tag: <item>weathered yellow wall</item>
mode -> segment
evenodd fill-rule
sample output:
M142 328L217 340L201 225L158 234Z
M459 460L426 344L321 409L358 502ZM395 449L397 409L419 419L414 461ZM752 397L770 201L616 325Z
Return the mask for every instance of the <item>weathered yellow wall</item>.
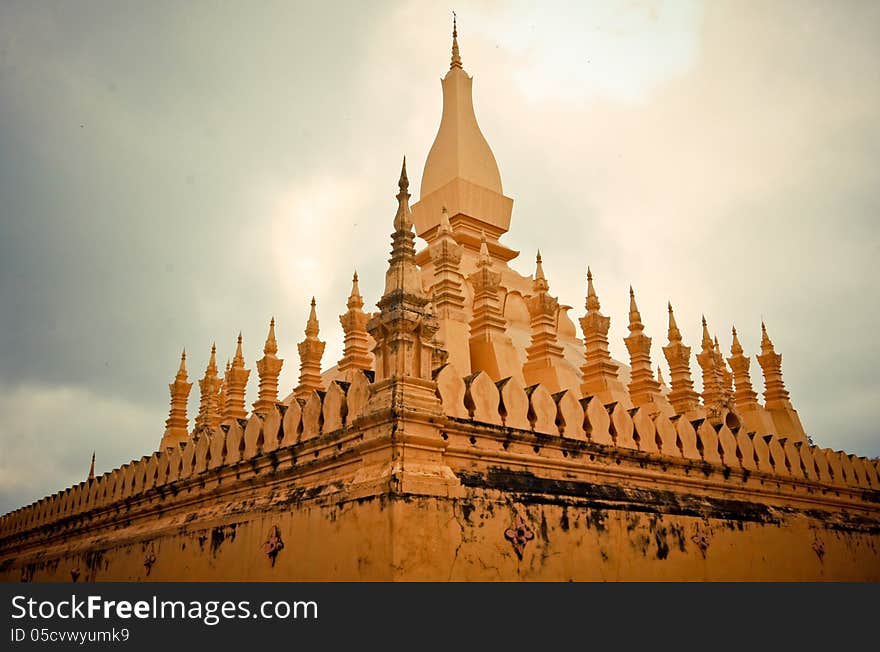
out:
M587 500L529 496L514 497L501 491L470 488L465 497L456 499L421 496L374 497L332 505L313 501L286 509L218 517L149 534L121 533L120 541L103 548L96 540L89 552L66 551L57 557L50 552L22 566L14 559L6 561L0 577L5 581L72 581L71 571L79 570L79 581L208 580L533 580L556 581L655 580L812 580L880 581L880 555L876 525L838 519L828 523L799 511L757 510L741 519L641 512L586 505ZM533 532L520 560L505 535L518 514ZM272 564L263 547L273 527L278 526L284 546ZM148 576L144 562L150 552L156 557ZM701 533L708 544L704 555L698 544Z

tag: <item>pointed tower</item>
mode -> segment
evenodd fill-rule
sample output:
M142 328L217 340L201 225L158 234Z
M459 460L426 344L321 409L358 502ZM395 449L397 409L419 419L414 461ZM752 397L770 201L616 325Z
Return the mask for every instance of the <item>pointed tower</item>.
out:
M220 413L218 408L219 394L221 385L216 364L216 345L212 344L211 354L203 378L199 380L200 396L200 402L199 411L195 421L194 435L198 432L211 429L219 423L219 417Z
M257 363L257 368L259 380L258 400L253 403L253 413L264 414L269 413L278 401L278 379L284 360L277 357L278 347L275 332L275 321L273 316L270 322L269 330L263 351L264 355Z
M93 450L93 455L92 453L90 468L88 476L88 481L91 482L95 480L95 453Z
M352 289L347 302L348 311L339 317L344 333L344 345L343 356L337 364L338 370L344 374L357 370L367 370L372 368L372 358L370 353L371 339L366 330L366 325L370 317L363 311L364 301L359 291L357 271L355 272L352 281Z
M515 377L522 385L524 381L522 366L517 353L510 338L506 332L507 324L502 312L500 291L501 273L493 271L493 263L488 251L486 239L483 235L476 271L467 278L473 289L473 317L470 323L469 349L470 367L473 372L484 371L496 382L504 378Z
M775 433L776 428L768 412L757 402L757 395L753 389L750 378L750 358L744 355L735 326L732 332L731 356L727 360L733 372L733 381L735 385L735 392L733 398L734 408L748 432L755 432L761 434Z
M241 420L248 418L245 403L246 385L251 370L246 369L242 348L242 334L238 334L236 350L231 364L228 368L224 378L226 387L226 400L222 417L223 423L237 418Z
M725 361L720 348L717 335L714 338L714 348L713 352L716 369L720 372L720 384L723 403L730 409L734 404L733 376Z
M727 407L723 390L723 381L721 372L716 363L715 347L712 339L709 334L706 317L702 316L702 351L696 356L702 371L703 388L702 397L704 406L710 417L718 417L721 413Z
M767 333L766 326L762 320L761 355L756 357L763 371L765 387L765 408L772 418L779 436L791 438L795 441L808 441L798 415L790 401L788 392L784 384L781 365L782 355L775 352L774 346Z
M583 332L585 353L584 364L581 368L582 376L581 392L583 396L597 396L602 403L620 402L626 406L630 402L624 386L619 379L617 366L610 356L607 337L611 319L600 312L600 303L594 287L592 273L588 266L587 275L586 314L579 320Z
M549 294L549 284L544 275L540 250L536 257L536 270L532 289L533 293L526 301L530 318L531 332L531 343L526 349L526 362L522 369L526 385L542 384L552 393L567 389L577 392L580 384L575 371L564 357L563 348L559 343L557 333L558 316L560 307L557 299Z
M367 330L375 341L375 377L370 400L371 408L375 410L404 407L421 409L428 413L439 413L440 405L432 375L438 323L432 312L429 298L423 291L420 271L416 263L406 168L406 161L404 157L399 181L398 206L394 220L391 255L387 272L384 293L377 304L380 312L367 323Z
M179 367L174 381L169 385L170 397L170 409L169 416L166 422L166 428L160 443L160 449L171 447L188 440L187 400L192 387L192 383L187 382L187 373L185 364L186 354L185 349L181 355Z
M474 111L472 93L473 79L464 71L458 45L457 23L453 20L452 55L449 71L442 80L443 108L439 129L426 161L422 177L419 202L413 206L412 212L417 234L432 244L439 234L441 209L446 206L456 240L476 253L479 247L481 231L486 233L489 251L493 259L507 262L518 254L497 241L509 228L513 201L503 194L500 172L494 156L478 125Z
M225 367L224 375L220 380L217 398L217 407L214 418L211 422L211 427L215 428L220 425L226 412L228 401L228 381L230 376L231 362L228 358Z
M439 324L438 338L443 344L448 353L449 360L460 375L465 376L471 374L470 357L468 346L469 328L465 308L464 276L460 270L463 247L457 243L453 235L446 208L443 207L436 237L428 248L431 266L428 283L434 312Z
M297 345L300 359L300 374L299 383L294 392L297 398L306 399L312 391L323 390L324 386L321 375L321 361L326 343L318 339L319 329L319 324L316 314L316 301L312 296L309 318L304 332L306 337Z
M668 345L662 348L669 366L671 387L668 398L676 414L683 415L693 412L699 408L699 396L694 390L690 367L690 360L691 348L683 344L683 339L675 319L672 305L668 302Z
M631 400L635 408L644 406L659 412L665 407L665 402L660 392L660 385L654 376L650 353L651 349L651 338L644 333L644 328L636 302L633 290L630 286L629 335L624 340L630 355L631 379L628 387Z

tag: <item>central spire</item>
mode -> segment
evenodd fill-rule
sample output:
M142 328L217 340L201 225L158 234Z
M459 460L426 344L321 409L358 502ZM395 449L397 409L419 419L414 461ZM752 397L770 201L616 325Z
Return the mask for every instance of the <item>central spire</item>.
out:
M420 200L413 208L416 234L432 242L436 234L442 207L447 206L450 220L458 242L470 247L475 254L478 249L482 230L486 234L492 256L499 257L497 239L508 230L513 201L504 196L499 169L495 158L477 122L473 104L473 79L463 69L458 40L457 17L453 16L452 55L448 71L442 81L443 105L440 126L426 161L421 181ZM506 252L506 261L517 254Z

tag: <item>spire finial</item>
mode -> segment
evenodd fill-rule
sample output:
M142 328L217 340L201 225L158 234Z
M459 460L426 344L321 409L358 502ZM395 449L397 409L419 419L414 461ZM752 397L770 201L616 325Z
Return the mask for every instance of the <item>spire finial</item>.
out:
M215 341L212 345L211 352L208 365L206 371L206 375L216 375L217 371L216 360L216 345Z
M634 327L639 330L641 327L641 317L635 298L633 287L630 285L629 289L630 299L629 318L631 331Z
M94 480L95 478L95 452L94 450L91 459L91 463L88 478L90 480Z
M675 342L682 342L682 337L680 331L677 326L677 323L674 316L673 307L671 306L671 302L668 302L668 339L670 343Z
M181 355L179 367L177 375L177 378L181 378L186 379L187 375L185 360L186 362L186 352L184 348Z
M352 278L352 288L348 299L346 305L349 310L359 310L363 307L364 303L359 291L359 281L357 272L355 271Z
M403 193L408 192L408 186L409 184L406 169L406 158L404 154L403 158L401 172L398 184L399 190Z
M307 336L312 335L317 336L319 332L319 324L316 313L316 301L314 297L312 297L310 305L310 311L306 326L305 333Z
M439 232L451 232L452 229L448 214L446 206L442 206L441 213L439 228Z
M704 350L712 350L712 340L709 334L707 325L707 321L704 314L702 317L702 346Z
M450 69L456 68L461 69L462 67L462 61L460 55L457 39L457 16L453 10L453 28L452 51L452 55Z
M774 352L774 346L768 335L765 323L762 319L761 326L762 332L762 336L761 343L762 353Z
M398 186L400 190L396 196L398 200L398 209L394 219L394 225L395 231L402 231L410 229L410 214L409 201L410 195L408 191L409 184L406 171L406 159L404 155Z
M586 309L588 313L597 313L600 309L600 303L593 284L593 278L590 267L588 265L587 276L587 286Z
M235 353L233 357L233 366L244 366L244 360L242 348L242 335L240 331L237 340L237 344Z
M539 279L544 280L545 278L542 263L542 256L540 251L538 248L536 256L536 266L535 279L537 280Z
M273 316L270 321L269 329L264 347L264 354L269 355L273 355L277 353L278 349L275 331L275 321Z
M737 330L734 325L732 328L732 337L731 354L736 355L742 354L743 350L738 338Z
M484 231L481 231L481 239L479 255L479 263L487 263L491 264L491 259L489 253L486 236Z

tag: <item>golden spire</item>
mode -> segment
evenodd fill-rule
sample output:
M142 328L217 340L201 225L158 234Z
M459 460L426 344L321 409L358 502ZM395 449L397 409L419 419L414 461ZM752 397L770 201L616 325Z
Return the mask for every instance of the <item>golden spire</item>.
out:
M318 339L319 325L316 313L316 302L313 296L311 302L310 312L304 333L306 337L298 345L300 360L300 375L299 384L295 390L296 398L306 398L313 390L320 390L324 387L321 375L321 360L326 343Z
M450 69L456 68L461 69L462 67L462 61L460 56L458 43L457 40L457 18L455 12L453 12L453 24L452 47L452 55Z
M258 400L253 403L253 409L255 413L265 414L271 411L278 399L278 378L284 361L277 357L278 348L275 331L275 320L272 316L266 341L263 349L264 355L256 364L259 378Z
M735 355L739 355L743 354L743 349L738 338L737 331L734 324L732 328L732 335L731 354Z
M670 384L671 390L667 396L677 414L681 415L696 409L699 405L699 395L694 391L690 367L691 348L683 344L683 339L676 322L671 302L668 302L669 325L668 330L668 345L662 349L668 363L670 371Z
M448 213L446 206L442 206L440 221L438 229L442 233L451 233L452 229Z
M401 389L417 404L432 412L438 412L440 407L432 377L434 355L437 349L435 338L440 326L432 311L431 302L423 287L421 271L416 263L413 231L404 159L398 196L398 207L394 222L391 255L385 279L385 290L377 305L379 313L370 319L366 328L375 341L375 382L370 399L371 406L384 409L399 401Z
M743 412L753 411L758 407L757 396L753 389L750 379L749 369L750 365L750 358L745 356L734 325L732 332L731 356L727 360L733 372L733 380L735 387L734 404L737 409Z
M186 354L184 349L181 355L179 367L174 380L169 386L170 396L170 407L169 416L166 422L166 428L160 444L162 448L173 446L188 439L187 399L193 383L187 382L187 373L185 364Z
M549 284L544 274L540 249L536 256L536 268L533 284L533 295L527 298L527 307L530 315L531 343L526 349L526 363L523 368L524 378L527 384L544 383L551 392L567 388L569 380L562 377L564 362L563 347L559 344L557 331L559 307L558 299L549 295ZM574 375L573 368L570 375Z
M536 261L536 266L535 277L533 286L536 293L549 291L549 285L545 277L542 262L542 258L540 250L537 250Z
M666 384L663 377L661 368L658 364L657 371L657 380L661 387L665 386Z
M590 267L588 265L587 276L587 294L585 306L588 313L597 313L600 309L600 303L594 288L592 275Z
M203 378L199 380L200 396L200 402L199 411L195 421L194 433L206 429L214 427L219 421L218 390L220 390L221 382L218 376L216 362L216 344L213 342L209 361Z
M349 310L339 317L344 333L344 345L343 356L337 365L339 371L346 371L350 369L370 369L372 361L370 354L369 337L366 331L366 327L369 317L363 310L364 301L359 292L358 275L355 271L352 280L352 289L346 305Z
M712 347L712 341L708 329L707 325L707 321L704 315L702 317L702 339L701 343L704 350L710 350Z
M781 354L776 353L774 346L767 333L765 324L762 320L761 355L757 356L758 361L763 371L765 382L765 405L767 409L791 408L788 392L783 381L781 364L782 358Z
M588 266L587 279L586 314L579 320L584 337L584 346L585 352L584 363L581 368L582 376L581 393L585 396L603 395L603 402L610 402L617 399L609 393L624 394L623 384L619 381L617 367L611 358L608 346L607 336L610 325L610 318L600 313L600 303L594 287L591 269Z
M721 370L718 366L714 343L709 333L706 318L702 316L702 351L696 356L702 371L703 388L702 397L704 406L710 413L718 413L725 405L722 374Z
M220 425L225 416L228 402L228 388L230 376L231 365L231 361L227 359L225 367L224 375L220 381L218 392L216 415L211 424L215 428Z
M725 403L729 408L733 401L733 376L731 372L728 368L722 354L718 340L717 335L714 336L714 345L713 354L715 358L716 369L720 372L722 396Z
M485 232L481 230L481 238L477 266L491 266L492 262L489 252Z
M629 327L631 332L635 330L639 331L643 330L643 325L641 321L641 316L637 306L632 285L629 288L630 301L629 314Z
M394 220L394 232L392 236L392 248L383 296L378 303L379 308L396 298L398 294L419 297L417 301L421 305L427 304L428 298L424 295L421 274L415 260L414 234L412 228L412 215L409 204L408 180L406 173L406 160L404 156L399 183L399 191L397 195L398 206Z
M668 339L670 343L678 342L682 342L682 337L676 322L671 302L668 302Z
M761 324L762 334L761 344L762 354L771 353L775 352L773 344L768 335L766 328L765 322L762 320Z
M89 482L95 479L95 453L93 450L88 478Z
M483 342L487 341L494 337L503 336L506 331L507 323L503 315L501 298L499 293L501 278L501 274L492 270L492 261L488 249L485 232L482 232L479 256L476 265L477 269L468 278L474 291L472 309L473 316L470 322L470 342L472 351ZM471 354L471 362L477 366L473 371L485 371L493 378L495 369L483 369L477 355Z
M629 386L630 397L634 406L652 406L660 401L660 385L654 376L650 353L651 347L651 338L645 335L643 326L632 286L628 290L630 295L629 324L630 334L624 340L630 355L631 379Z
M439 319L452 319L459 322L466 322L464 312L465 298L463 276L460 269L463 248L454 238L446 207L442 208L437 236L430 245L428 249L433 268L430 292L435 314Z

